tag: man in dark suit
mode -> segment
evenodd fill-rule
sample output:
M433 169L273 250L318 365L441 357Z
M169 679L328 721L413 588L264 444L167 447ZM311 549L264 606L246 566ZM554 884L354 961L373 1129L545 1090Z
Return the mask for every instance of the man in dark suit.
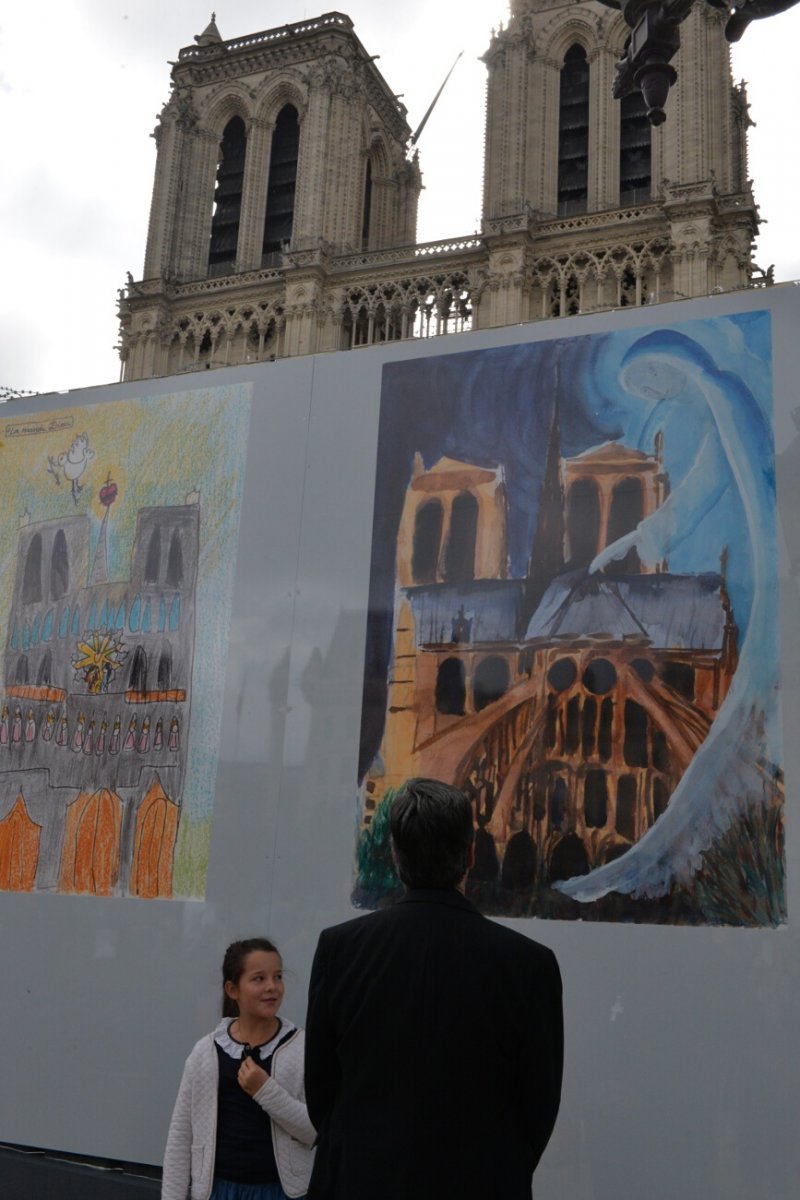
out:
M462 792L431 779L408 782L392 804L390 823L394 857L406 894L391 907L326 930L320 936L311 975L306 1042L306 1094L310 1118L319 1132L318 1149L307 1200L530 1200L532 1175L551 1134L559 1106L563 1052L561 981L555 957L549 949L483 917L462 893L474 849L471 806Z

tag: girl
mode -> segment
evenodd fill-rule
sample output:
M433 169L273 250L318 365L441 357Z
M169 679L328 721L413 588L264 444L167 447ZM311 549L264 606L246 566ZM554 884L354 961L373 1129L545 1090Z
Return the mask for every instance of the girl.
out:
M223 1018L215 1030L196 1044L186 1063L168 1135L163 1171L162 1200L277 1200L304 1197L310 1177L316 1133L308 1118L303 1089L304 1033L278 1014L284 993L282 962L276 947L263 937L234 942L227 950L223 962Z

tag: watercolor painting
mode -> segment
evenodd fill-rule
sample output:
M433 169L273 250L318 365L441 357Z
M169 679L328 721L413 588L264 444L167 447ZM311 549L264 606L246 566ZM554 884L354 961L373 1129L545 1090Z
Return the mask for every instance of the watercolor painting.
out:
M146 898L203 897L221 721L219 698L223 683L250 407L249 384L16 416L9 405L0 440L0 502L4 516L0 533L0 627L5 629L0 736L0 890Z
M389 901L398 888L388 844L388 803L407 777L443 778L465 790L474 807L475 857L466 892L484 912L507 916L703 925L775 926L785 921L783 794L779 722L776 535L770 316L760 311L648 329L634 329L387 364L382 385L360 752L355 905L373 908Z

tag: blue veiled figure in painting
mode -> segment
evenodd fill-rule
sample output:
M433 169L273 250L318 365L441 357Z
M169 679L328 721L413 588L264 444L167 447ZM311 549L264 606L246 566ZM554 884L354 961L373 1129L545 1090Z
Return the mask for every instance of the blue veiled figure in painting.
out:
M682 422L691 432L692 458L665 503L630 533L605 548L590 565L590 573L599 572L635 549L642 563L654 564L677 552L728 494L740 510L744 525L730 550L745 560L736 621L743 632L736 675L706 738L696 752L664 812L641 840L619 859L554 886L579 901L593 901L613 891L640 897L664 896L674 882L688 883L701 863L701 856L737 817L775 800L779 787L777 713L777 607L773 578L775 558L774 531L775 489L771 430L757 400L742 378L721 369L707 351L686 335L666 330L645 335L625 353L620 368L620 382L627 392L648 404L642 430L642 444L651 443L654 429L673 430Z

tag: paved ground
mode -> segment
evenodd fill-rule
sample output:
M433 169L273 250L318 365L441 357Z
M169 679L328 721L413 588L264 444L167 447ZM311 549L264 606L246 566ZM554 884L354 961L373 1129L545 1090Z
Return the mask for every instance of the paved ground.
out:
M0 1195L3 1200L144 1200L158 1197L161 1183L154 1168L122 1164L118 1166L94 1165L61 1159L46 1152L28 1152L0 1146Z

